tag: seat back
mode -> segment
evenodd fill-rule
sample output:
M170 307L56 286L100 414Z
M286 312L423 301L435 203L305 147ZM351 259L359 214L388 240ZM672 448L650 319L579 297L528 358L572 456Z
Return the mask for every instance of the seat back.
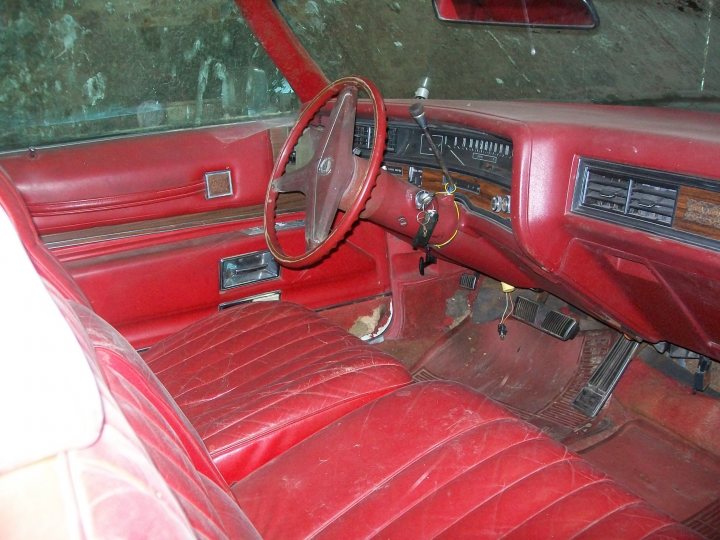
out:
M4 209L26 249L38 273L54 287L64 297L87 306L91 305L87 298L70 274L49 251L39 236L24 199L18 191L6 171L0 165L0 206Z
M3 332L20 338L4 340L0 364L5 376L0 388L0 406L2 410L3 443L0 447L0 538L257 538L258 536L214 466L200 438L161 385L128 343L89 309L53 294L51 299L31 265L5 214L0 211L0 244L6 256L0 270L0 293L4 300L3 312L15 315L4 323Z
M85 332L95 355L94 366L101 385L106 385L108 401L112 398L127 423L127 429L137 437L165 487L173 494L196 537L213 538L250 538L259 537L238 506L227 485L214 465L202 440L153 373L130 345L110 326L87 308L77 304L72 306L80 326L78 333Z

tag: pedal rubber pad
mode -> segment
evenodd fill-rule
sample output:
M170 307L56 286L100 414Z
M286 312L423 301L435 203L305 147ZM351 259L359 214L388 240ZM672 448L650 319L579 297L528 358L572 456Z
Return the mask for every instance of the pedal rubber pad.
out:
M575 337L579 330L579 325L577 320L560 312L552 310L536 302L521 296L516 298L514 309L512 315L514 318L538 329L561 340L566 341Z
M573 406L589 417L596 416L612 392L625 369L639 347L639 343L621 336L595 370L587 383L573 400Z

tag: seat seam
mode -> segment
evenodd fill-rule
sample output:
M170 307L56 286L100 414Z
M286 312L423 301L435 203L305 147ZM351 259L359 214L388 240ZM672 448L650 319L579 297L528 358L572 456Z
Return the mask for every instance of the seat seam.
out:
M191 482L207 496L208 492L206 486L202 485L202 478L210 479L192 465L189 455L182 442L170 424L160 413L148 415L142 413L146 410L155 410L151 400L119 371L112 369L111 373L102 372L101 375L109 393L104 399L112 398L117 411L125 420L126 427L137 436L137 442L141 445L142 451L158 470L157 457L163 458L167 465L177 471L181 471L184 477L188 468L196 472L199 483ZM155 441L140 437L131 424L131 418L137 419L142 416L142 421L147 422L171 441L172 445L178 450L179 457L173 454L169 455L158 447ZM178 503L179 507L190 523L187 507L191 505L202 516L212 524L212 528L220 532L223 528L219 526L220 516L213 507L208 508L213 512L209 514L192 501L183 493L171 487L173 495L184 500L187 504ZM125 398L126 407L121 406L116 397L116 393L112 389L114 385ZM122 436L129 440L127 432L118 430ZM184 456L188 462L183 462ZM136 442L130 442L135 446Z
M547 463L505 486L503 492L536 475L558 464L568 461L579 461L579 458L572 456L569 460L566 455L564 455L553 462ZM455 518L452 522L448 524L436 533L435 536L439 536L463 520L479 508L495 498L501 493L499 492L475 505L462 515Z
M283 401L291 397L297 396L300 392L295 391L292 395L280 395L276 400L271 403L269 403L259 409L254 409L242 417L237 419L235 423L245 421L252 416L269 408L277 405ZM333 377L326 379L307 387L302 391L306 392L314 388L316 388L331 381L339 379L348 374L346 373L341 373ZM216 435L227 428L221 428L220 430L202 437L205 440ZM367 366L359 370L354 371L353 374L368 370L377 366ZM248 400L248 405L257 400Z
M165 351L157 359L150 358L148 363L154 363L164 357L181 350L184 346L190 349L190 345L194 344L199 348L188 356L183 356L181 360L159 371L163 372L185 363L196 357L233 340L243 337L261 327L257 326L249 327L238 333L231 334L221 341L215 341L205 346L200 345L196 342L206 339L214 333L222 334L221 330L229 326L240 323L244 317L234 317L220 325L211 327L205 332L184 341L170 351ZM276 324L285 322L288 319L292 318L292 314L275 319L272 323ZM267 335L261 340L252 344L262 343L276 336L273 335ZM292 330L308 323L300 322L289 327L288 330ZM315 323L322 321L315 320Z
M537 433L535 437L518 441L487 456L484 456L482 460L450 477L445 481L408 506L404 508L379 526L373 534L376 535L380 532L400 519L412 510L439 491L480 466L512 449L527 443L531 443L542 440L542 436ZM512 422L516 424L520 424L520 422Z
M640 540L644 540L659 531L665 528L676 525L678 525L673 523L668 523L666 522L647 532Z
M612 516L631 507L636 506L643 506L643 502L639 500L635 500L627 503L621 506L614 509L602 516L594 520L578 531L573 534L570 540L573 540L597 525Z
M501 422L514 421L514 418L507 417L495 418L479 424L475 424L435 443L421 453L415 456L390 474L381 479L376 485L382 485L394 478L425 457L441 446L465 434L474 430L487 427L495 423ZM317 536L331 524L345 514L357 506L370 494L374 492L377 488L373 488L364 492L362 496L340 510L323 524L307 536L312 537Z
M265 389L261 392L256 390L242 390L243 395L247 397L246 401L248 405L272 394L277 394L279 390L298 384L300 380L309 378L320 373L333 369L332 366L323 366L318 370L302 375L299 374L300 371L315 367L311 363L303 365L283 375L281 379L275 378L275 381L264 385ZM304 390L308 390L314 387L334 380L343 376L357 374L370 369L383 368L395 368L403 370L402 366L392 363L374 364L354 367L353 371L346 371L321 380L314 384L306 386ZM246 381L229 388L221 393L205 398L182 402L184 407L192 407L206 404L224 397L237 391L245 385ZM272 370L265 373L271 374Z
M142 445L151 447L153 452L147 452L152 462L159 468L153 455L164 457L166 465L182 473L184 478L188 468L195 471L197 475L205 476L198 470L193 468L191 463L183 463L182 458L178 459L173 457L162 450L153 440L146 438L141 438ZM181 497L189 503L203 516L208 520L214 522L213 515L208 513L208 511L213 511L218 519L219 517L214 508L208 505L208 509L204 509L193 502L180 490L176 489L180 484L169 483L173 493ZM167 429L171 427L167 425L165 430L161 429L163 427L155 421L151 423L162 433L171 438L174 445L181 451L182 451L182 444L172 435L172 431L168 432ZM193 482L192 483L198 488L209 498L206 487ZM141 415L141 411L136 409L131 412ZM121 410L122 414L126 415L128 411ZM186 452L181 452L183 456L188 456ZM185 511L184 506L180 507ZM188 465L188 467L183 467L183 465Z
M195 336L188 340L181 340L177 334L170 337L180 341L176 346L172 348L159 353L157 358L154 358L150 355L149 363L153 363L173 352L177 351L183 347L196 342L231 325L239 323L243 320L252 317L247 313L239 313L227 318L227 320L216 326L211 326L207 330L203 329L203 333ZM255 324L243 330L241 334L235 334L220 342L212 345L214 346L224 343L227 341L261 327L260 325ZM281 323L288 319L297 315L297 313L285 313L271 322L275 324ZM183 358L184 361L208 350L207 347L196 352L192 356ZM212 319L202 321L202 326L211 325ZM295 328L304 323L301 320L300 323L290 328ZM160 371L165 371L178 364L173 365ZM318 317L315 322L323 322ZM187 330L181 330L180 334L185 333ZM265 312L270 310L261 310Z
M174 397L178 399L187 393L215 383L219 379L228 377L237 371L257 363L271 355L276 354L281 350L289 348L304 340L315 338L323 333L321 332L310 336L303 336L290 342L285 342L280 346L265 352L260 356L254 357L249 359L245 363L241 363L235 366L229 371L224 372L209 381L205 381L198 385L190 388L182 388L182 391ZM223 361L232 362L241 351L235 350L224 357L220 357L217 361L203 366L199 373L203 372ZM294 358L298 362L309 355L318 351L324 347L333 344L320 341L318 344L311 349L305 351L299 356ZM270 373L274 370L286 366L285 364L272 365L270 370L264 373ZM259 377L261 375L257 375L252 378L243 380L244 384L248 384ZM225 344L236 338L241 337L236 335L216 345ZM270 336L257 343L261 343L270 339L275 336ZM198 354L187 358L183 362L187 362ZM211 349L206 349L202 352L206 352Z
M153 349L151 348L148 354L149 358L149 362L154 362L167 355L176 351L182 347L200 339L206 337L214 331L222 329L249 316L243 312L235 312L225 318L228 319L217 326L212 325L213 320L221 317L213 316L207 319L202 319L196 323L198 329L202 329L202 333L194 337L190 340L184 340L180 339L180 334L186 333L188 327L166 338L171 347L157 353L157 357L153 359ZM163 345L162 341L154 346ZM171 343L176 340L178 343Z
M332 360L333 357L344 355L346 359L363 355L370 356L371 360L377 357L389 358L383 353L369 349L360 348L356 351L334 351L324 354L322 358L312 356L317 354L325 347L332 345L332 343L320 342L310 349L306 349L302 354L293 358L291 370L281 376L287 377L302 369L306 368L319 361L339 363L340 359ZM228 378L237 372L261 361L283 349L288 348L307 338L304 337L289 343L285 343L283 347L274 349L266 352L262 355L251 359L247 362L235 366L229 371L224 371L212 379L204 381L196 386L185 388L173 397L177 400L189 393L216 384L218 380ZM268 369L243 379L241 384L234 385L233 390L248 386L259 378L289 367L289 363L268 363ZM205 367L207 368L215 366L221 361L226 359L230 364L240 351L236 351L224 358Z
M523 521L501 535L499 538L503 539L514 532L520 529L544 512L573 496L594 486L604 483L608 483L615 486L609 478L605 477L604 478L600 478L576 488L556 499L545 506L539 509L529 516L526 517Z
M336 402L331 405L307 414L300 417L296 417L293 421L275 425L273 428L252 436L245 439L243 444L236 443L222 447L222 451L226 452L230 450L244 446L249 442L258 440L271 434L281 430L292 424L296 423L333 409L340 405L353 402L371 395L386 391L386 389L380 389L355 395ZM398 384L393 387L387 389L387 393L414 383L411 381L405 384ZM220 449L211 452L211 457L215 457L220 451ZM212 436L216 436L219 432L207 437L208 439Z

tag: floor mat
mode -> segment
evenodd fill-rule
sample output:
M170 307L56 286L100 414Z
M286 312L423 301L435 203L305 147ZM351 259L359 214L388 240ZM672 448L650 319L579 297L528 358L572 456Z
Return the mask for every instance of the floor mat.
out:
M572 407L572 400L586 383L595 367L600 363L617 337L616 332L609 330L596 330L584 332L573 340L565 342L544 334L516 320L507 320L508 335L501 341L498 335L496 322L477 324L468 320L433 347L412 369L415 380L445 379L463 383L502 403L522 417L537 425L554 437L559 438L588 422L588 418Z
M412 368L413 377L418 381L442 379L463 383L498 401L557 440L563 440L578 451L590 462L645 500L709 538L720 538L720 462L713 454L641 418L634 410L628 409L617 400L612 401L593 421L572 407L572 401L620 335L608 328L582 331L575 339L565 342L544 334L520 322L511 319L507 322L508 334L501 342L497 332L497 321L478 323L468 320L438 340ZM646 366L638 359L625 386L632 382L630 390L623 388L623 396L629 393L647 409L647 400L641 387L649 385L654 401L659 395L669 399L672 395L665 386L656 388ZM699 406L705 404L702 397L694 396ZM671 384L662 377L662 384ZM679 400L685 394L679 391Z
M720 464L716 458L665 431L661 430L642 420L635 420L626 424L612 436L580 453L587 459L633 492L679 521L684 521L709 537L717 538L720 534L720 507L718 501L720 486ZM698 508L705 509L698 513Z

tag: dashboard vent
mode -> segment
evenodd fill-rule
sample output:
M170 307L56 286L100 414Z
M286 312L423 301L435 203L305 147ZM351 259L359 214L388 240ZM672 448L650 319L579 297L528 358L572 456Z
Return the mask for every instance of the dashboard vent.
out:
M627 204L630 183L630 179L605 174L598 172L588 170L584 197L581 205L586 206L616 213L624 214Z
M356 124L354 130L354 135L353 146L358 148L367 150L371 148L373 139L372 127L368 125Z
M665 187L644 182L633 182L628 208L628 215L641 219L665 225L671 226L678 192L677 187Z
M620 170L584 160L581 165L578 188L574 206L576 212L609 218L613 215L633 221L638 220L668 227L672 226L678 192L678 187L653 178L648 178L648 171L637 170L637 174L630 168L624 167Z
M355 124L353 146L362 150L372 150L374 133L374 127L366 124ZM386 148L387 151L394 153L397 145L397 128L393 127L388 129Z

